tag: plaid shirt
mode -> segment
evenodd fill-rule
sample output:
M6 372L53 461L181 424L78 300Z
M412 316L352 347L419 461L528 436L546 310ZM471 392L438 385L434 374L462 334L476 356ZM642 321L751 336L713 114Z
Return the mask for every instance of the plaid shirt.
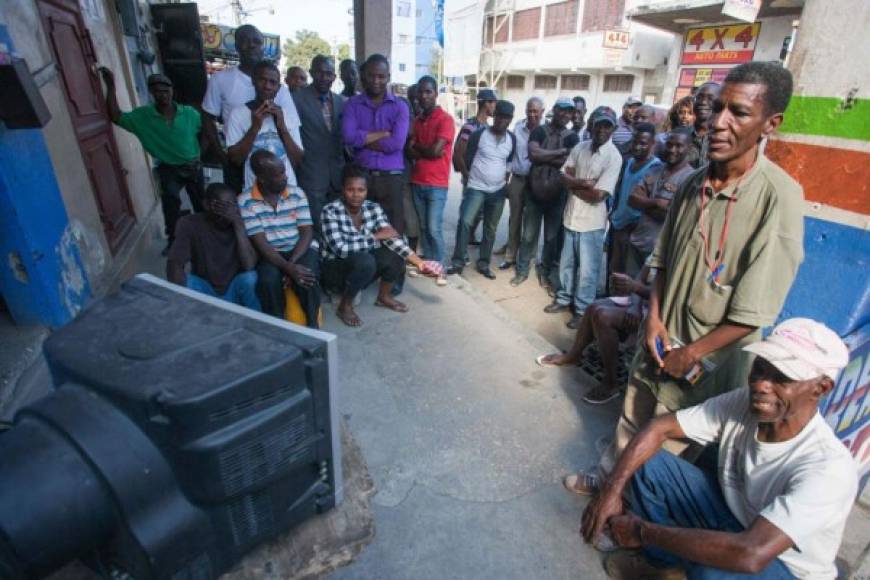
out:
M362 221L359 231L355 226L342 201L339 199L324 206L321 216L321 222L323 245L321 252L324 259L346 258L351 254L370 251L383 245L403 258L407 258L412 252L403 237L380 241L375 239L374 233L382 228L390 226L385 213L379 204L368 200L364 201L361 209Z

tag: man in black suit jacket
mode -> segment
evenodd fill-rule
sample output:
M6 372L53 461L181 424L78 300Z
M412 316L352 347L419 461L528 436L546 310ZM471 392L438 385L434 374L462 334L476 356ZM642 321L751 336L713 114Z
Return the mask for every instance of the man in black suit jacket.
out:
M334 64L331 58L322 55L318 55L313 58L309 72L313 80L311 84L292 93L301 122L301 136L305 153L301 167L297 174L299 186L306 192L316 232L320 233L320 213L324 204L336 198L341 189L341 177L344 164L341 130L341 120L345 99L330 90L336 77Z

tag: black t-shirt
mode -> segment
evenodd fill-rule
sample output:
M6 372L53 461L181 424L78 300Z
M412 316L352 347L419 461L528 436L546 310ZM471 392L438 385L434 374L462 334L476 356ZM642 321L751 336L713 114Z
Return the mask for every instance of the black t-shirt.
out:
M546 141L553 130L549 124L545 125L540 125L531 132L529 136L529 142L533 141L543 146ZM561 147L570 150L581 141L579 137L574 131L561 129L567 134L562 138ZM535 165L534 161L531 165Z
M191 273L209 282L218 294L223 294L229 284L241 269L236 235L232 227L222 229L213 224L204 213L183 216L177 223L175 237L167 259L183 264L191 263Z

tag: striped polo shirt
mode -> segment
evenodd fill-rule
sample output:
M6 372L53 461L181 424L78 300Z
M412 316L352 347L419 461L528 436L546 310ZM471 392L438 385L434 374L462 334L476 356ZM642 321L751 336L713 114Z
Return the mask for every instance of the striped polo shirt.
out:
M281 252L291 251L300 239L299 226L313 226L306 196L302 189L294 186L288 186L280 195L277 204L274 208L264 200L255 181L251 190L243 193L238 197L238 203L248 237L265 232L266 239L272 247ZM316 247L313 241L311 247Z

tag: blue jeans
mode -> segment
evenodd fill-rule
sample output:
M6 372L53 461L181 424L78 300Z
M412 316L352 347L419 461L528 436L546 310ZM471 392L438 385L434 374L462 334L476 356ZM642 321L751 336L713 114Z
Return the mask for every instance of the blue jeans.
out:
M187 274L186 286L190 289L211 296L258 311L262 311L261 305L256 294L257 272L252 270L237 274L226 288L223 295L219 295L208 281L193 274Z
M582 232L575 232L566 228L564 232L564 239L559 266L560 289L557 293L556 300L559 304L569 305L573 302L575 314L582 315L586 309L595 299L603 253L604 229Z
M643 519L664 526L712 530L737 533L745 529L731 512L724 499L716 474L705 471L666 451L662 450L645 463L635 474L631 480L630 509ZM663 566L678 566L685 569L689 580L735 580L752 578L770 580L790 580L794 578L784 563L778 559L773 560L763 571L755 575L727 571L691 562L654 547L645 547L644 551L651 562Z
M488 268L495 240L497 226L503 211L506 199L506 188L493 192L486 192L472 188L466 186L461 212L452 262L454 266L463 267L466 249L473 230L476 217L483 208L483 236L479 251L479 258L477 264L479 268Z
M447 188L424 185L412 184L414 202L419 222L419 236L423 254L426 259L441 263L445 260L446 248L443 232L443 215L447 197Z

